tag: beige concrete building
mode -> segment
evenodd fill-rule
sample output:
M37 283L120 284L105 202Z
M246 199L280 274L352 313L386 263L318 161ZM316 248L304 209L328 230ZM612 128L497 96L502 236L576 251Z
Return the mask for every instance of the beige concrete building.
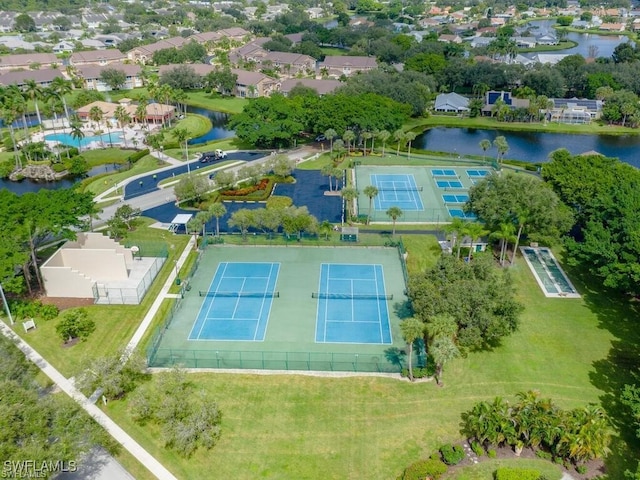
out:
M365 72L378 68L377 60L373 57L359 56L326 56L323 62L319 64L319 74L324 78L340 78L343 76L348 77L358 72Z
M161 257L142 257L140 251L133 247L127 248L99 233L79 233L76 241L67 242L41 266L41 271L48 297L93 298L96 303L119 304L139 304L166 259Z

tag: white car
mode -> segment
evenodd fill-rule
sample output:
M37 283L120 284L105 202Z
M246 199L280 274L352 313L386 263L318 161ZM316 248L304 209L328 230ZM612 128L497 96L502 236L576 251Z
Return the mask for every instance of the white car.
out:
M223 151L219 149L216 149L214 153L216 159L223 159L227 157L227 154Z

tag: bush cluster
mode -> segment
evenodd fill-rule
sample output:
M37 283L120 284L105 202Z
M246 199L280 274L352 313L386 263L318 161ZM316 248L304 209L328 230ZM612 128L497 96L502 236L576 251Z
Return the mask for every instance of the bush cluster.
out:
M150 153L149 149L144 149L140 151L135 153L134 153L128 157L128 161L131 163L135 163L136 162Z
M496 470L495 475L495 480L538 480L541 478L541 474L539 471L531 469L525 469L511 468L504 467Z
M434 459L430 459L426 460L423 460L416 462L405 469L404 473L398 480L422 480L428 477L430 478L437 479L447 471L447 466L442 461Z
M413 378L426 378L430 377L434 375L434 367L430 365L423 367L413 368ZM401 377L408 377L408 368L403 368L401 372Z
M459 445L445 444L439 449L443 461L448 465L455 465L459 463L464 459L465 455L464 449Z
M270 183L269 179L263 178L255 185L242 188L234 190L227 190L220 193L224 196L229 197L242 197L247 196L257 191L266 191Z
M46 305L39 301L16 301L11 303L10 307L16 317L20 319L33 318L38 318L46 321L55 318L59 315L59 309L54 305Z

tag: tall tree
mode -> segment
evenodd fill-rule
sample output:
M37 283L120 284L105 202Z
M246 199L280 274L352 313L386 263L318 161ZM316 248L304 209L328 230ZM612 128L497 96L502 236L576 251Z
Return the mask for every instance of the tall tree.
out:
M460 351L451 338L445 337L437 337L434 341L430 348L430 353L436 366L436 374L435 372L436 381L439 386L443 386L443 381L442 381L444 366L447 363L460 355Z
M44 91L40 85L36 83L34 79L27 79L25 82L24 91L28 99L33 102L36 111L36 115L38 120L39 128L42 128L42 119L40 113L39 105L39 101L44 98Z
M491 149L491 143L488 139L484 139L480 141L479 145L480 147L483 151L483 162L486 161L486 152L490 147Z
M223 203L219 202L215 202L209 207L209 211L216 220L216 237L220 237L220 231L219 222L220 218L226 214L227 210Z
M351 155L351 145L353 141L354 141L356 137L355 133L351 130L346 130L343 135L342 138L345 143L347 147L347 155Z
M506 138L503 136L499 136L495 138L493 144L496 148L498 153L497 160L498 164L501 164L505 155L509 148Z
M377 136L382 142L382 156L386 155L385 154L385 149L386 143L391 136L390 132L386 130L382 130L378 132Z
M367 223L371 222L370 221L372 210L373 204L373 200L379 193L379 192L378 188L372 185L369 185L364 188L363 192L369 199L369 210L367 218Z
M419 319L413 318L408 318L400 322L400 327L403 337L409 348L408 355L408 373L410 381L414 382L413 371L413 366L412 362L413 356L413 348L414 342L423 336L424 330L424 324Z
M341 190L341 195L344 200L346 204L347 215L351 218L354 214L354 202L357 198L359 193L355 188L351 187L346 187Z
M329 140L330 142L330 154L333 155L333 144L334 140L337 135L336 129L330 128L324 132L325 138Z
M395 237L396 223L397 220L403 215L403 211L399 207L395 206L393 206L388 209L387 208L386 215L392 220L393 226L392 233L392 237Z

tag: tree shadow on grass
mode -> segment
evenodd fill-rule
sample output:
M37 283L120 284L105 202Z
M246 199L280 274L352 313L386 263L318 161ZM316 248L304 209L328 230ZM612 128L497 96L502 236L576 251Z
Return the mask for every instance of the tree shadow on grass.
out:
M598 327L608 331L614 338L611 342L611 347L606 357L592 362L593 369L589 375L591 383L601 391L600 401L619 434L612 439L611 454L605 461L610 478L624 478L624 469L635 471L640 453L640 441L636 436L631 411L619 401L624 385L634 383L640 386L640 330L638 320L640 316L640 306L629 297L613 290L609 290L602 286L601 280L590 274L585 268L565 266L565 270L582 296L586 305L597 317Z

